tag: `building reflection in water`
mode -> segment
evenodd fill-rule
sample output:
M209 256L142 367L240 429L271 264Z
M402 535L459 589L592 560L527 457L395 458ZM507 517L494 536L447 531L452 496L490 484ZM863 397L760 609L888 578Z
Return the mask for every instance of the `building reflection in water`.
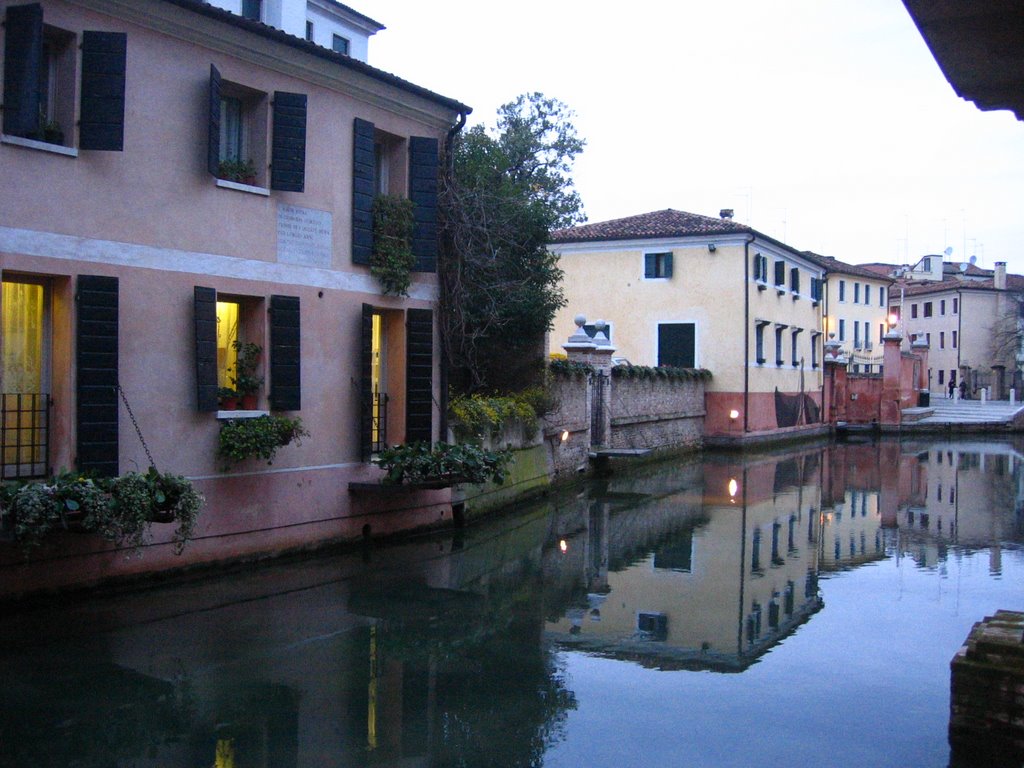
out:
M741 672L823 610L818 575L896 557L915 567L941 570L961 552L987 547L992 575L1000 573L1000 542L1024 542L1024 470L1015 443L889 443L814 447L777 454L718 457L624 471L470 531L372 551L368 558L341 556L284 564L205 581L95 601L66 601L56 608L17 612L0 625L0 767L127 764L273 768L328 765L536 765L561 734L576 700L560 667L560 647L657 668Z
M822 607L817 582L821 520L821 448L777 459L714 461L678 467L674 473L652 472L612 479L591 497L587 523L571 540L556 568L580 571L585 589L574 595L572 609L547 625L548 635L565 646L635 661L646 666L667 669L742 670Z

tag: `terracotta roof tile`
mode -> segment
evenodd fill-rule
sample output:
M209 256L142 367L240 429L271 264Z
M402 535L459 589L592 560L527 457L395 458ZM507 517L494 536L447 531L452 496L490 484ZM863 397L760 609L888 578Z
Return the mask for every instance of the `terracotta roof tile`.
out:
M658 211L558 230L551 233L551 243L561 243L639 239L741 233L759 234L751 228L729 219L716 218L670 209Z
M817 263L831 273L840 273L872 279L893 282L886 272L881 272L871 269L866 265L852 265L830 256L826 256L809 251L803 251L804 255Z

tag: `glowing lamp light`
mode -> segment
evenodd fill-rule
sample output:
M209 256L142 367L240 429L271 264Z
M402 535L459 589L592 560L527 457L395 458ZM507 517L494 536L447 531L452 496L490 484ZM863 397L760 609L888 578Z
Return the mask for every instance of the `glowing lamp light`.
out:
M733 420L737 419L739 415L739 411L735 409L733 409L729 411L729 417L732 421Z
M889 328L892 329L897 325L899 318L895 313L888 315L888 320Z
M564 554L568 551L568 545L565 539L561 539L559 542L559 547L560 551Z
M735 478L730 478L728 485L728 490L730 497L736 497L738 490L738 484Z
M564 430L561 434L561 441L564 443L568 441L570 434L568 430Z

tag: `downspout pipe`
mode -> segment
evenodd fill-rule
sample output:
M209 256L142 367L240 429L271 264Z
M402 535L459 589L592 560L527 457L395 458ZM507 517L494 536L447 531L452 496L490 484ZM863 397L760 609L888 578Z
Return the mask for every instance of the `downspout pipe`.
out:
M745 435L749 430L749 371L750 359L749 350L750 310L750 269L749 246L755 240L755 236L749 234L744 244L744 375L743 408L743 431Z
M440 387L439 420L439 440L447 442L448 436L449 371L447 335L440 328L439 322L440 358L440 368L439 383ZM456 137L466 125L469 110L459 112L457 121L449 128L444 141L445 160L443 173L447 182L446 186L450 185L454 172L454 154L453 150ZM441 271L441 262L445 250L442 246L437 270ZM439 289L443 294L444 288L444 282L439 273Z

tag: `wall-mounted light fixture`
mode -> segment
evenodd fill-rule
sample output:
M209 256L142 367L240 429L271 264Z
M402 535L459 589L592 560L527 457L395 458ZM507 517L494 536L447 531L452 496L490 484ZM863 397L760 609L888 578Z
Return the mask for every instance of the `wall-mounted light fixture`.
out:
M707 247L709 252L712 253L716 252L717 248L717 246L713 243L709 243Z

